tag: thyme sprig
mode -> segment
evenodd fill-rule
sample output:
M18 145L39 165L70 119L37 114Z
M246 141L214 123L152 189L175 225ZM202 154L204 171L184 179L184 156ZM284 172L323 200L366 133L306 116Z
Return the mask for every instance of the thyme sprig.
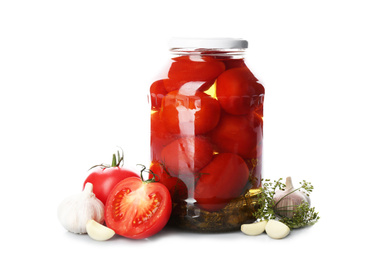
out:
M262 183L261 192L258 197L258 206L259 206L258 210L254 214L257 219L264 220L275 219L275 214L274 210L275 202L273 199L275 192L277 188L281 189L285 189L285 184L281 183L282 178L281 178L276 181L271 182L271 180L269 179L262 179Z
M310 208L309 204L305 202L299 205L294 211L293 217L289 218L280 216L275 212L275 202L273 198L277 189L284 190L286 185L281 182L283 178L278 178L280 179L272 181L269 179L262 179L262 183L261 192L258 197L258 210L253 214L257 219L264 220L276 219L277 218L291 228L298 228L306 226L315 224L320 218L318 212L316 212L314 207ZM309 182L303 180L300 184L299 188L294 189L294 191L303 191L308 197L315 187Z

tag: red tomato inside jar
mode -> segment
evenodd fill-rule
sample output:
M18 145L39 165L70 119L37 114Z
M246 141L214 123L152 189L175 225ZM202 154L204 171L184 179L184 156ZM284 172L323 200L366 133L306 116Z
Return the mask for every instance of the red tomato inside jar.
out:
M172 214L170 223L183 228L204 232L219 232L239 229L242 224L253 220L251 204L248 200L248 192L261 186L263 114L264 87L248 68L244 59L244 54L248 44L246 40L225 38L207 39L176 38L171 41L170 46L172 57L164 75L151 83L149 97L151 108L151 169L156 176L156 180L166 185L171 192L173 204Z

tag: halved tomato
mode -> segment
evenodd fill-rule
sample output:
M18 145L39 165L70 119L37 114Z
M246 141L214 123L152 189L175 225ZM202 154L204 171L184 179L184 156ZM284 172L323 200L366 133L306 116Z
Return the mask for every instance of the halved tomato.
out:
M169 190L163 184L154 182L144 181L138 178L130 177L118 183L111 192L107 200L105 210L105 219L107 227L113 229L116 234L133 239L141 239L149 237L159 232L168 222L172 209L172 204Z

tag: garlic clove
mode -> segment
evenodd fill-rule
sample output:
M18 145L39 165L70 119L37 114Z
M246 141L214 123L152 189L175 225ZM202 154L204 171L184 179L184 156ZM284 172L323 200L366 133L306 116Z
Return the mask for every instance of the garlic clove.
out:
M241 225L241 230L244 234L252 236L259 235L264 232L265 228L266 225L268 221L264 220L264 221L257 222L249 224L245 224Z
M285 237L290 233L290 229L288 226L281 222L276 220L269 220L266 226L265 225L265 230L268 236L274 239L281 239Z
M91 219L87 222L86 226L86 230L89 236L93 239L99 241L105 241L111 238L115 235L115 231L99 223L92 219Z

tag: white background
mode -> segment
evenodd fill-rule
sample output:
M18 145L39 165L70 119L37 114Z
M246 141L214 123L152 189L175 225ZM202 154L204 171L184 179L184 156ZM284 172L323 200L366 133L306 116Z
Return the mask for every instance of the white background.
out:
M2 259L14 259L24 257L51 257L55 259L113 259L158 258L166 255L172 259L224 258L235 259L269 259L283 257L294 259L315 259L329 257L377 257L386 253L388 245L388 189L390 169L390 138L388 90L390 86L389 11L386 1L300 1L203 1L83 1L17 1L0 1L0 114L1 118L0 151L1 234L3 238L0 253ZM136 163L148 164L147 89L168 60L169 56L167 42L173 36L190 37L240 37L250 41L246 57L250 67L266 88L264 127L264 177L274 179L291 175L295 184L304 179L313 183L312 202L321 216L320 221L312 227L294 231L284 240L272 240L267 236L249 237L238 232L226 234L195 234L168 229L149 239L136 241L118 237L106 242L96 242L85 236L75 235L65 231L59 223L56 214L57 206L65 197L80 191L89 167L102 162L109 163L118 145L125 150L125 167L137 169Z

